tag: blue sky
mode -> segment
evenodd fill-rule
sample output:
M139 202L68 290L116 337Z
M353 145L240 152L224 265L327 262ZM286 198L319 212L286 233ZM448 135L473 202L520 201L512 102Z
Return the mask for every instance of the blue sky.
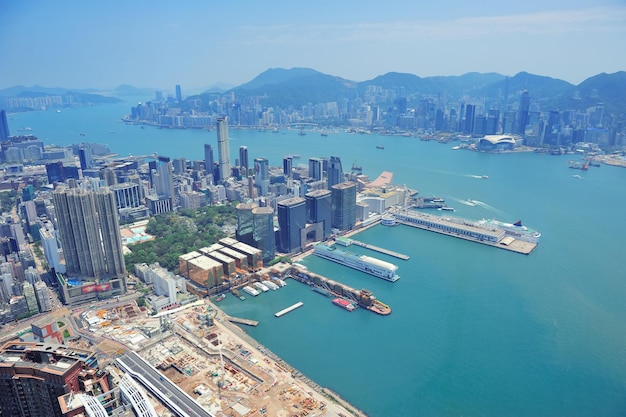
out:
M438 75L459 75L469 72L494 72L511 76L521 71L562 79L575 84L601 72L611 73L626 70L626 0L544 0L467 2L463 0L415 1L388 0L381 2L343 0L306 2L269 0L261 1L105 1L60 1L0 0L0 88L16 85L76 88L113 88L120 84L173 90L175 84L181 84L184 93L219 83L242 84L269 68L308 67L359 82L392 71L410 73L423 77Z

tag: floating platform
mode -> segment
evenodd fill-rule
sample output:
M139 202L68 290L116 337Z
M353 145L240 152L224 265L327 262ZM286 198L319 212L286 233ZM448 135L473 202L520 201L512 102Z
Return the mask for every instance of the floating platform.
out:
M294 304L291 306L279 311L280 312L275 313L275 317L280 317L302 306L303 304L303 302L299 302L295 304Z

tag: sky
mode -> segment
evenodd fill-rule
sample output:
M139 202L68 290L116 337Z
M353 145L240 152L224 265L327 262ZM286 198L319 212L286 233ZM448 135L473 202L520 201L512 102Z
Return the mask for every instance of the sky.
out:
M171 1L118 0L94 1L0 0L0 89L16 85L52 87L113 89L121 84L174 91L175 84L180 84L184 93L216 85L236 86L249 81L269 68L307 67L354 81L364 81L389 72L411 73L421 77L493 72L511 76L523 71L559 79L577 84L594 75L626 70L626 0L542 0L469 2L465 0L407 1L328 0L306 1L250 0L228 1L205 0Z

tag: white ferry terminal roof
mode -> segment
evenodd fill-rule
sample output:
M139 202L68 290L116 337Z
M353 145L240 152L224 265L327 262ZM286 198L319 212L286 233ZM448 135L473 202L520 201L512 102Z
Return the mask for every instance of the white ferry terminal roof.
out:
M510 135L485 135L484 137L479 140L484 140L489 142L493 144L502 143L510 143L515 144L515 141L516 142L514 137Z

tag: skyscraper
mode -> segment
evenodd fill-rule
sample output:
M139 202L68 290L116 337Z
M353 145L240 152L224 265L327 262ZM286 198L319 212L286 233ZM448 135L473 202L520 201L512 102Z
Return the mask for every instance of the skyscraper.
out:
M517 128L515 133L523 135L525 132L526 127L529 123L529 119L530 97L528 91L524 91L520 99L517 117Z
M261 251L261 254L264 264L266 264L275 258L275 246L274 225L273 220L274 210L270 207L257 207L252 210L253 220L253 246Z
M237 220L236 239L241 242L245 243L249 245L253 245L253 210L257 206L254 204L239 203L236 207Z
M249 166L248 149L246 146L240 146L239 151L239 157L241 174L243 177L247 177L248 173Z
M228 117L221 117L217 119L217 135L218 145L219 167L220 182L226 182L231 175L231 171L229 149L228 126Z
M174 206L174 192L173 169L173 165L169 157L159 156L156 161L150 162L151 174L154 188L157 196L161 199L169 200L170 211Z
M292 176L293 158L291 155L288 155L283 158L283 172L285 176L290 177Z
M285 253L289 253L300 249L302 244L301 235L301 230L306 227L306 199L299 197L295 197L279 202L277 206L277 212L279 227L279 238L281 251Z
M344 182L344 175L343 171L340 157L336 156L331 156L328 167L328 187L329 189L333 186L342 182Z
M7 140L9 136L9 132L8 123L5 110L0 110L0 141L3 142Z
M179 102L179 104L182 100L182 93L180 84L175 86L176 96L177 102Z
M310 158L309 161L309 177L317 181L321 180L323 175L323 160L320 158Z
M323 239L327 238L331 233L332 225L332 208L331 191L327 190L316 190L305 194L307 214L307 222L312 224L319 223L323 223Z
M126 274L115 199L114 195L106 186L95 192L77 188L68 189L63 185L59 185L53 193L53 197L61 242L64 252L68 275L81 276L94 278L109 277L118 277Z
M267 158L255 158L254 161L255 181L255 185L259 190L259 196L266 196L268 191L269 183L269 164Z
M356 222L356 185L352 182L346 182L334 185L331 189L332 211L332 227L343 231L352 229Z
M214 176L214 160L213 149L212 145L208 144L204 144L204 153L205 169L206 173L210 174ZM214 178L214 182L218 181L216 180L218 179Z

